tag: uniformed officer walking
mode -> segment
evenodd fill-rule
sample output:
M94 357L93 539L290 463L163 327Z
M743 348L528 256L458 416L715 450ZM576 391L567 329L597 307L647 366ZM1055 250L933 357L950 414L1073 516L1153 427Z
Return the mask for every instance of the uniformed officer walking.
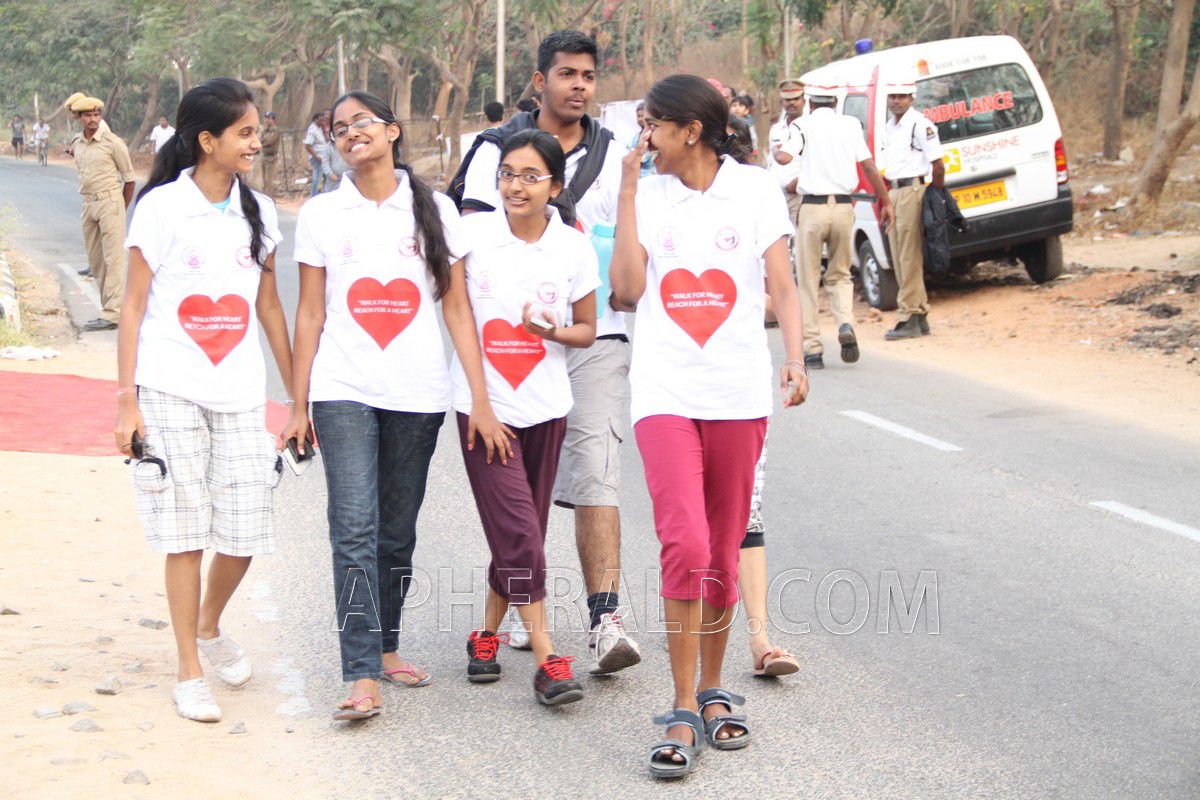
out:
M105 104L100 100L77 92L69 98L65 105L81 123L83 130L70 143L67 150L73 155L80 179L80 192L83 198L82 227L90 271L98 285L102 305L100 317L83 325L84 331L99 331L117 328L126 277L126 256L124 246L126 230L126 209L133 197L135 176L126 144L111 131L101 115Z
M837 329L842 361L853 364L859 357L859 350L852 324L853 285L850 273L853 225L855 213L851 195L859 186L858 165L878 198L880 224L886 230L893 222L893 210L888 192L870 154L859 121L835 111L840 87L807 83L804 90L812 111L790 123L794 133L780 147L780 159L789 158L796 164L798 185L803 189L797 219L797 243L804 328L805 367L809 369L822 369L824 365L818 313L818 288L821 280L822 252L827 247L828 263L824 279Z
M794 133L791 124L800 118L804 108L804 85L797 79L784 79L778 85L781 103L784 113L783 118L772 125L769 131L769 149L767 162L768 168L783 190L787 199L790 217L794 224L799 207L800 196L798 192L796 179L797 171L791 157L780 158L778 154L781 148Z
M275 183L276 168L281 137L281 132L276 122L276 114L272 111L264 113L264 123L259 133L262 161L262 192L272 197Z
M884 335L887 340L915 338L930 332L927 317L929 308L924 279L922 210L926 183L929 178L934 186L942 188L944 180L943 153L936 126L913 106L916 89L915 78L906 76L905 80L886 86L889 113L884 132L883 161L895 208L895 222L889 234L891 258L899 285L898 324Z

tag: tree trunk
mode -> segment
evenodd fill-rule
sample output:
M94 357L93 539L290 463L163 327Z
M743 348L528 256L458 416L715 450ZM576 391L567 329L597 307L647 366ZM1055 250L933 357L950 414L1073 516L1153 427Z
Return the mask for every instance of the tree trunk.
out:
M398 120L405 121L412 117L411 103L413 82L415 74L412 68L413 58L411 53L398 51L390 45L386 44L380 47L377 56L384 66L389 79L389 99L393 110Z
M155 73L148 78L146 89L147 100L146 107L141 124L129 143L130 150L135 151L140 148L152 128L157 122L159 114L159 101L161 82L161 73Z
M1200 68L1194 71L1187 105L1156 137L1137 180L1132 204L1153 208L1157 204L1185 139L1200 120Z
M1120 0L1108 0L1114 28L1114 40L1105 100L1104 120L1103 157L1109 161L1118 160L1123 141L1122 128L1128 74L1131 57L1131 46L1141 5L1137 0L1127 6Z
M632 76L630 69L628 54L629 41L628 36L629 11L630 1L626 0L620 4L619 13L619 22L620 62L623 85L623 96L629 96L631 88Z
M1156 133L1161 134L1178 115L1181 102L1186 70L1190 36L1196 0L1174 0L1165 55L1156 122Z
M355 88L364 91L369 91L369 80L371 61L371 55L369 51L364 48L359 55L357 69L357 75Z
M655 4L654 0L642 0L641 14L643 27L642 34L642 77L647 89L654 83L654 34L657 27L655 24L654 9Z
M251 89L256 89L262 93L261 108L264 115L274 110L274 98L284 85L286 78L286 70L282 64L276 64L269 80L266 76L252 79L246 82Z
M454 88L454 84L447 80L443 80L439 85L439 89L434 102L433 115L443 120L447 119L447 115L450 101L450 92Z

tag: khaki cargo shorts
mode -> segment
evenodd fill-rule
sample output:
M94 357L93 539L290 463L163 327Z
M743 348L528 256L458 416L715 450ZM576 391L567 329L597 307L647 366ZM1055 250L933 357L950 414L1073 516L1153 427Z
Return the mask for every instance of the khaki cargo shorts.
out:
M567 350L567 362L574 402L567 419L567 429L553 492L553 502L560 507L591 506L618 506L619 470L619 445L626 438L629 403L629 385L630 343L615 339L601 339L588 348Z

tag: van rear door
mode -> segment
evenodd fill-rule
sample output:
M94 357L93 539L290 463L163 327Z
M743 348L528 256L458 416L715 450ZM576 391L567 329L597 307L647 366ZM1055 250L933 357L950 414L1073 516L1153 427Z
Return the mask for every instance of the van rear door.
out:
M964 215L969 218L1054 200L1058 191L1054 156L1056 140L1061 134L1053 108L1039 96L1040 80L1031 79L1025 64L1013 62L992 64L919 79L916 106L936 124L945 153L946 187L952 191Z

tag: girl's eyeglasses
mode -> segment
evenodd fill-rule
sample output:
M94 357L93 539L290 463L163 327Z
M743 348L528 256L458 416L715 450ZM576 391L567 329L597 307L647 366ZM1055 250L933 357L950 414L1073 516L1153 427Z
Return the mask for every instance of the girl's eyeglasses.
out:
M496 174L497 180L501 183L510 183L513 179L517 179L523 184L527 186L533 186L541 182L552 178L552 175L538 175L530 173L516 173L510 170L504 169L499 169Z
M363 130L373 124L377 123L387 125L386 121L377 117L363 117L353 121L347 125L333 127L331 131L331 138L334 140L339 140L345 137L349 132L351 128L359 130Z

